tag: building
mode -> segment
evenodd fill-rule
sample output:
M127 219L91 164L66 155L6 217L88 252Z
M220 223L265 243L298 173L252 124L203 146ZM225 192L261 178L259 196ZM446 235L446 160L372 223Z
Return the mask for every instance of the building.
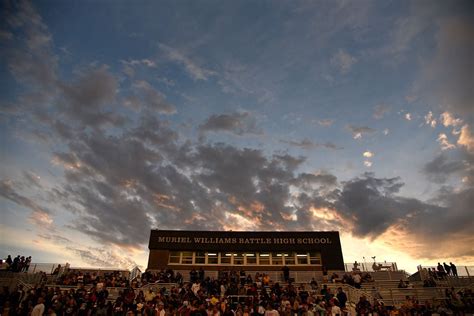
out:
M150 236L148 270L170 268L176 270L188 270L202 267L208 271L215 271L225 269L241 269L255 271L280 271L285 264L293 271L322 271L323 266L329 270L344 270L344 264L340 241L339 232L254 232L232 231L188 231L166 230L152 230Z

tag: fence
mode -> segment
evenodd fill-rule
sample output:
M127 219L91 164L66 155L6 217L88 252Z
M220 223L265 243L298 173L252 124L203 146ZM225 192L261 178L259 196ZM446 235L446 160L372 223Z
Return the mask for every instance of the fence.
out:
M367 272L388 271L398 271L397 263L393 262L387 262L383 261L385 262L372 262L352 263L345 263L345 271L347 272L358 271Z

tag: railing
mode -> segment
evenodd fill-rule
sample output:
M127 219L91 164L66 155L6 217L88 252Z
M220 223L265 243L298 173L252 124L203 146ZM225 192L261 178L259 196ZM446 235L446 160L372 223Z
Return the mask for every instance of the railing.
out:
M150 283L141 287L136 289L136 290L140 291L141 290L144 292L149 291L150 289L154 292L157 292L163 288L165 288L168 292L171 288L175 287L179 287L179 284L175 283Z
M355 263L345 263L345 271L348 272L358 271L367 272L388 271L398 271L398 268L396 262L358 262L356 267L355 268Z
M313 277L320 282L322 275L322 271L291 271L290 267L290 279L295 282L300 283L309 283ZM263 271L245 270L245 274L250 275L255 282L254 278L256 273L264 273L269 276L270 280L274 283L279 282L285 282L282 271ZM190 280L189 274L190 270L174 270L175 273L180 272L185 282L189 282ZM217 279L219 271L205 271L205 277ZM238 273L240 270L234 270Z
M458 277L474 277L474 266L457 266L457 271ZM418 271L423 271L425 268L426 270L426 271L434 269L437 271L437 266L424 266L420 265L416 268L418 268Z

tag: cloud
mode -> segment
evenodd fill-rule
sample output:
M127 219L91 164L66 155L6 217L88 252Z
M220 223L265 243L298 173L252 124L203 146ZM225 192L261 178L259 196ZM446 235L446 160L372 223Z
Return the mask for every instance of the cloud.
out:
M216 132L223 131L231 133L237 135L241 136L247 134L251 134L258 135L262 133L261 129L257 128L257 123L255 117L251 113L247 112L233 112L235 113L223 114L214 114L207 118L205 122L198 127L199 131L202 133L206 133L211 131Z
M179 64L181 64L193 80L208 80L209 77L215 75L215 72L207 69L197 64L197 63L186 56L178 50L170 47L164 44L159 44L159 48L165 53L166 58Z
M321 126L328 127L333 125L334 121L335 120L329 119L320 119L322 120L317 120L317 124Z
M41 187L40 176L31 171L23 171L23 176L27 182L26 185L31 186Z
M432 59L422 65L422 69L418 79L415 83L414 88L415 92L422 95L431 102L437 102L445 109L457 115L460 115L472 121L472 101L474 97L472 86L474 85L472 73L472 54L473 48L472 39L474 36L474 27L471 20L467 17L463 18L458 16L458 17L447 18L438 20L436 38L436 50Z
M129 96L126 100L127 104L135 108L143 106L153 111L164 114L173 114L177 111L175 106L167 102L165 95L160 92L151 86L151 84L146 81L143 80L134 82L133 86L137 91L137 95Z
M338 69L342 74L345 74L349 72L354 64L357 63L357 59L346 52L341 49L331 57L330 61L331 65L332 65Z
M22 31L25 37L20 38L12 38L7 44L6 52L8 68L17 81L29 85L37 86L41 89L49 90L54 89L57 79L58 58L53 54L52 47L52 38L47 27L43 22L41 17L35 10L30 2L26 1L22 1L16 6L6 7L7 24L17 32Z
M437 139L438 142L440 143L441 147L442 150L446 150L453 149L456 147L454 144L450 143L446 134L444 133L440 133Z
M35 202L31 199L19 193L17 189L15 188L14 183L10 180L0 180L0 196L30 210L34 213L39 214L52 214L48 209L41 206Z
M387 105L383 104L379 104L374 107L373 117L376 119L381 119L385 116L384 115L390 112L391 107Z
M318 185L334 187L338 184L337 177L329 173L322 171L323 172L311 173L301 173L294 179L293 184L299 187L307 188L313 185Z
M281 143L287 144L292 146L301 148L307 150L318 148L324 148L332 150L343 149L331 142L321 143L316 143L306 138L300 141L295 141L289 140L291 141L285 140L280 140Z
M422 170L427 175L429 179L436 182L441 183L445 182L450 175L458 173L463 174L466 168L465 163L459 160L455 159L449 159L444 153L439 155L425 165Z
M429 111L425 116L425 123L433 128L435 128L437 124L437 120L434 117L432 111Z
M353 226L352 231L354 235L362 237L370 237L374 238L381 234L409 212L404 205L405 199L398 199L395 195L403 185L400 178L375 178L371 173L365 173L363 176L355 178L343 184L342 189L338 192L337 201L335 204L337 210L344 216L350 219Z
M461 132L458 141L457 139L457 144L463 146L472 154L474 154L474 137L472 134L468 125L465 125L461 128Z
M123 64L134 66L139 65L143 65L147 67L154 68L156 68L156 62L150 59L144 59L138 60L133 59L126 61L122 61Z
M357 126L349 125L346 127L352 134L354 139L360 139L362 138L364 134L371 134L375 132L375 131L376 130L366 126Z
M53 224L53 220L51 216L47 213L39 210L36 210L32 212L28 218L37 226L40 227L49 227Z
M69 246L65 249L71 252L75 255L80 257L82 261L94 267L113 268L117 268L125 269L129 270L137 266L137 263L123 254L105 247L100 248L94 247L86 247L88 248L73 246Z
M125 122L125 118L115 112L103 110L107 105L111 105L115 101L118 84L114 76L108 70L106 66L102 66L98 68L89 69L81 73L76 80L70 83L60 83L60 87L63 93L64 101L64 105L58 108L72 120L81 122L84 126L98 127L104 124L121 125Z
M455 127L460 125L463 123L461 119L457 118L454 117L452 113L445 111L447 112L443 112L440 116L440 120L442 124L446 127L452 126Z

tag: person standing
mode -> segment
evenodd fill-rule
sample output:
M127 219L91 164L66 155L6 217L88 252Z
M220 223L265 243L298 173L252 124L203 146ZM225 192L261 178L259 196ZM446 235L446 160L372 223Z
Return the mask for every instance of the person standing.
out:
M443 261L443 265L446 272L446 275L450 275L451 273L451 269L450 265L449 265L444 262Z
M339 302L341 310L342 309L344 309L346 305L347 300L347 296L345 292L344 293L342 289L340 286L337 290L337 292L336 296Z
M44 314L45 308L44 301L43 297L39 297L37 303L33 309L31 313L31 316L41 316Z
M451 262L450 261L451 272L452 270L452 275L457 277L458 275L457 271L457 267Z
M289 267L285 265L282 269L283 270L284 280L284 281L288 283L289 279L290 271Z

